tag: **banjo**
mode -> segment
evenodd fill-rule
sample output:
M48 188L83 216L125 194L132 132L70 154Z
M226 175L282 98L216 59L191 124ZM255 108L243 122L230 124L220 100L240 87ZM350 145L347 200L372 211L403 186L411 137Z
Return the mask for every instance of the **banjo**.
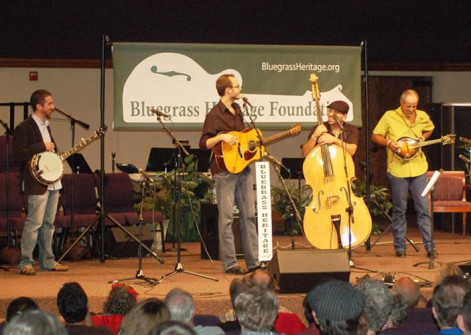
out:
M63 161L73 154L79 152L102 135L103 135L107 128L107 126L103 126L96 131L92 136L86 139L82 139L81 142L68 150L60 154L50 151L42 152L34 155L30 161L29 166L31 174L36 181L44 185L48 185L56 182L63 176Z

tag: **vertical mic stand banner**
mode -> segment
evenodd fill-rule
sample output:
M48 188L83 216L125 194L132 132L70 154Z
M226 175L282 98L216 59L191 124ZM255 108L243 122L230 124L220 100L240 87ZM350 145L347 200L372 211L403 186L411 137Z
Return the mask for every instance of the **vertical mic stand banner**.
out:
M255 163L256 169L256 178L257 208L258 230L258 239L259 261L269 261L273 258L272 243L272 227L271 194L270 171L270 164L266 161L258 161Z
M362 50L360 46L303 46L269 45L145 43L113 42L114 107L113 128L120 130L160 130L152 110L157 110L171 117L175 130L201 130L206 115L218 102L219 98L215 86L217 78L223 74L233 74L243 88L244 96L250 101L252 106L243 112L246 115L250 114L260 128L267 130L283 129L295 123L301 123L308 129L316 124L317 113L321 113L323 120L327 120L327 105L336 100L342 100L348 104L349 110L346 121L358 127L362 127L361 110L361 54ZM324 90L321 94L320 105L321 111L317 111L312 99L311 86L309 78L313 72L318 76Z

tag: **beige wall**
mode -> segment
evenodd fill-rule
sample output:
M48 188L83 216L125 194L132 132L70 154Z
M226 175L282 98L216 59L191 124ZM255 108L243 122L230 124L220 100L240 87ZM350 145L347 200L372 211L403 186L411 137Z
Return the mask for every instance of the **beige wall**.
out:
M52 92L58 108L89 124L91 128L87 131L77 125L75 132L75 145L79 142L81 138L88 138L100 125L100 69L12 68L0 68L0 102L19 102L28 101L31 93L38 88L46 88ZM172 147L171 141L163 131L113 131L112 126L113 94L112 70L106 70L106 98L105 123L109 128L105 138L105 172L111 172L111 152L116 152L116 161L123 163L132 163L139 167L145 168L150 147ZM434 102L471 102L471 72L370 72L370 75L432 76L434 80ZM269 152L280 160L284 157L301 157L300 145L306 140L308 129L297 137L288 139L269 147ZM62 116L56 113L51 123L54 136L62 152L72 146L72 135L69 122ZM100 165L100 142L96 141L82 152L92 169L98 169ZM199 131L182 131L177 133L177 137L183 139L189 139L192 149L197 147L200 134ZM9 107L0 107L0 119L9 122ZM39 71L39 81L29 81L29 71ZM17 123L22 118L22 108L18 108ZM274 131L266 131L265 136L275 133Z

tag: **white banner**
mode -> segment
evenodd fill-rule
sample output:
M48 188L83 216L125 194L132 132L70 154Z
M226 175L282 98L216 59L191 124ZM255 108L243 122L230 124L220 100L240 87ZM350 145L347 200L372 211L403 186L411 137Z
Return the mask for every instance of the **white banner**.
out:
M266 161L258 161L255 163L256 169L257 201L258 234L258 239L259 261L269 261L273 258L272 243L272 230L271 201L270 164Z

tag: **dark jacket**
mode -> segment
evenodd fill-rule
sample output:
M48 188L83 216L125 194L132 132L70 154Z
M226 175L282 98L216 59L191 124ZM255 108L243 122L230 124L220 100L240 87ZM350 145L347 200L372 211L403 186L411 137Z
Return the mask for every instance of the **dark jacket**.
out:
M20 186L23 180L24 180L25 193L37 195L44 194L47 190L47 186L36 181L30 173L29 162L34 155L46 151L46 148L40 130L31 114L30 116L16 127L14 133L14 157L20 166ZM49 133L51 137L52 142L55 142L52 136L50 129L48 128Z

